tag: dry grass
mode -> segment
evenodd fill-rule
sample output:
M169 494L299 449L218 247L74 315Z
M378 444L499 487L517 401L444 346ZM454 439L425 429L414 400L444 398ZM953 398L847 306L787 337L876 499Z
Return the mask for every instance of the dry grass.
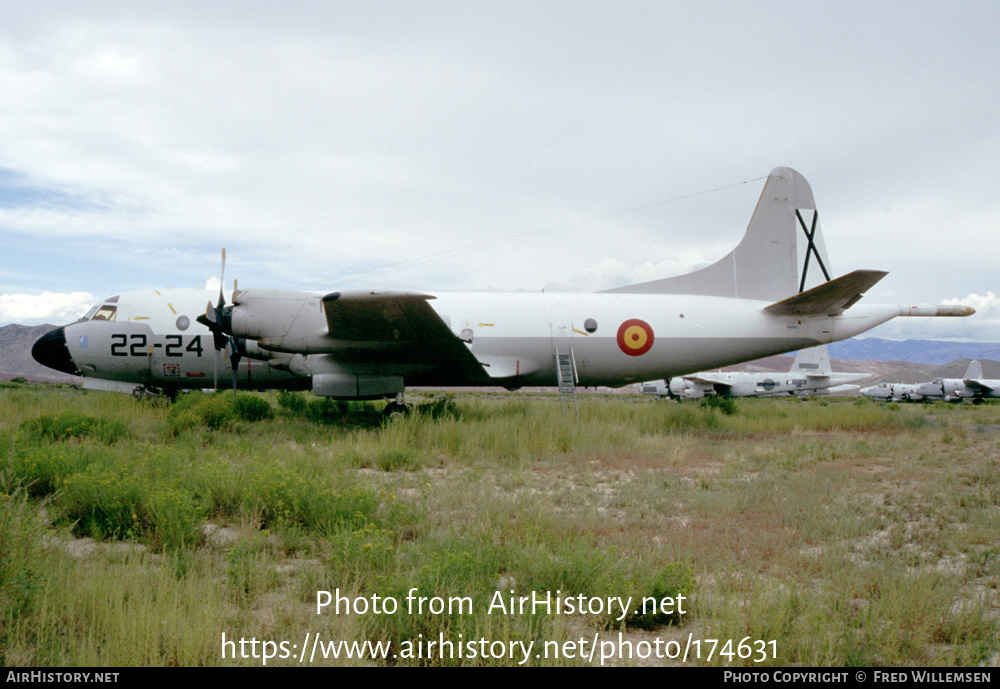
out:
M170 468L171 490L185 492L214 525L199 544L151 551L98 549L73 558L66 547L33 549L29 545L69 540L34 520L38 503L6 498L21 570L34 572L28 605L15 610L16 572L0 582L0 636L6 665L262 664L261 658L222 659L220 637L301 642L307 632L348 641L392 641L396 652L413 640L483 638L504 643L623 639L635 644L695 639L702 653L687 664L844 666L996 664L1000 607L1000 405L879 407L868 404L762 400L743 402L731 417L710 409L637 399L584 398L579 424L561 416L553 398L459 396L437 418L419 414L382 427L361 408L344 420L308 421L290 414L236 428L165 433L168 412L109 395L8 392L0 407L30 416L72 409L127 421L133 436L101 451L124 465L136 453ZM687 571L696 582L680 625L640 631L610 615L485 614L493 594L545 592L602 597L649 595L661 573ZM352 598L391 597L401 602L414 585L424 596L468 596L476 601L476 615L315 615L316 591L339 589ZM325 509L317 485L363 491L366 513L331 526L314 511ZM510 658L328 660L326 664L517 664ZM12 458L31 442L13 421L0 429ZM675 658L623 657L616 650L605 664L679 664ZM738 657L739 642L769 642L765 656ZM578 657L532 658L530 664L588 664ZM30 446L56 449L91 448L87 439ZM58 517L59 494L46 506L47 522ZM261 481L286 485L281 493L261 489ZM295 658L274 658L267 664L298 664ZM284 513L266 501L288 500Z

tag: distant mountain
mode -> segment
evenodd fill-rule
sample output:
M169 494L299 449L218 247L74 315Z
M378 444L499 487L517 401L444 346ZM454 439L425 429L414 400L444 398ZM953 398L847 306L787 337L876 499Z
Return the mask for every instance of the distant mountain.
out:
M897 361L936 365L942 365L959 359L1000 361L1000 343L964 342L917 340L896 341L873 338L854 339L833 343L828 346L831 358L845 359L859 361Z
M31 349L36 339L58 327L53 325L27 326L14 324L0 327L0 381L16 377L22 377L33 380L59 382L72 382L80 379L39 365L31 356Z

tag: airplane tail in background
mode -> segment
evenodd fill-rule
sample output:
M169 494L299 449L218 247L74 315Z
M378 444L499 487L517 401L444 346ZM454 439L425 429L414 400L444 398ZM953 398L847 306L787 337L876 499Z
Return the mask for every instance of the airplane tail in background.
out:
M829 281L833 278L820 227L812 190L803 176L791 168L779 167L771 171L745 234L739 245L728 255L716 263L688 274L607 290L611 293L664 293L715 296L772 301L778 301Z
M963 380L974 380L981 379L984 377L981 363L977 360L972 360L969 365Z
M821 345L807 349L800 350L795 359L791 368L791 372L801 372L810 375L824 375L832 372L827 345Z

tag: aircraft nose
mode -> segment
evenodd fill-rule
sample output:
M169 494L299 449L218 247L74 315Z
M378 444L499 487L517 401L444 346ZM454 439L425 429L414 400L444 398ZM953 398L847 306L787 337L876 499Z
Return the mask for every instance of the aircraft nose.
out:
M31 351L33 358L42 365L55 370L77 376L78 372L67 347L64 327L60 327L44 335L35 342Z

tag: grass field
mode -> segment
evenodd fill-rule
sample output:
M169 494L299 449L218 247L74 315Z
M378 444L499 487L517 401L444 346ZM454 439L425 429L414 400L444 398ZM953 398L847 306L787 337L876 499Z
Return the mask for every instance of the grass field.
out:
M10 382L0 391L0 666L273 665L491 665L976 666L1000 661L1000 405L876 405L864 400L739 400L734 408L624 396L583 395L579 421L562 415L555 395L409 395L416 413L384 423L380 403L336 403L299 393L190 395L171 405L73 389Z

